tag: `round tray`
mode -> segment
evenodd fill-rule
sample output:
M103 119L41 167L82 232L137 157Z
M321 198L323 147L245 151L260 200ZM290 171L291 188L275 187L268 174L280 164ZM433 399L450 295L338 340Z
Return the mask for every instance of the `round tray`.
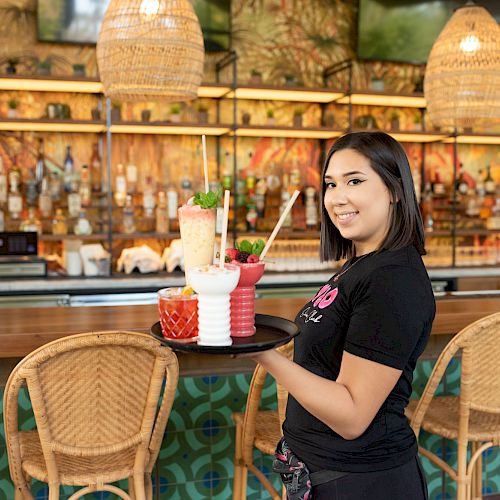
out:
M255 318L256 334L250 337L232 337L233 343L231 346L205 346L199 345L195 342L190 343L182 342L163 337L161 329L160 322L155 323L150 330L151 335L165 345L169 346L174 350L188 352L210 354L231 354L250 353L268 350L278 347L287 343L293 339L299 333L299 329L295 323L283 318L268 315L256 314Z

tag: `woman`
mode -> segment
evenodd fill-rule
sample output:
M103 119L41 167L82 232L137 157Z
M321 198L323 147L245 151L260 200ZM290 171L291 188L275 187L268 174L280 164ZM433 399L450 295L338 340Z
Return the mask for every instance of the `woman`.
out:
M404 414L411 392L413 370L427 343L435 313L435 302L429 278L421 258L424 253L424 233L408 160L401 145L385 133L377 132L350 133L337 140L329 152L322 175L322 196L321 260L348 258L343 268L328 281L297 315L296 320L302 333L295 339L294 362L288 360L274 350L251 355L289 391L286 419L283 427L285 443L278 443L277 458L285 459L283 451L289 449L311 472L336 471L343 474L323 475L322 484L312 487L312 499L393 500L419 500L427 498L426 483L418 457L416 439Z

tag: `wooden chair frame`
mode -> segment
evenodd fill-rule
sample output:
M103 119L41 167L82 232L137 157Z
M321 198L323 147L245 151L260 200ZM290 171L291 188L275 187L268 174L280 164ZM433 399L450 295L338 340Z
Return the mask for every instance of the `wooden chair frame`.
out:
M457 482L457 500L471 500L473 493L475 498L481 498L482 464L481 454L487 449L500 444L500 370L499 366L500 352L500 313L495 313L479 320L462 329L447 345L437 360L423 393L417 403L411 402L407 409L407 415L418 440L421 428L428 432L458 441L458 462L456 470L439 457L423 447L419 447L419 452L450 475L453 480ZM449 363L460 349L461 359L460 396L433 397ZM425 420L425 416L432 404L435 412L441 411L447 416L446 409L453 405L458 406L458 423L449 422L449 429ZM471 411L481 412L494 423L493 428L489 427L475 433L470 430ZM472 451L471 458L467 464L467 450L470 441Z
M246 497L248 469L256 476L266 489L274 500L282 499L282 494L278 493L264 474L253 464L253 453L254 447L266 454L274 454L275 447L282 434L282 425L285 419L286 408L288 393L281 385L277 384L278 411L260 411L259 408L267 372L261 365L257 365L250 384L245 413L233 413L236 435L235 444L233 500L244 500ZM280 353L289 359L293 358L293 341L277 349ZM267 424L264 430L263 424Z
M152 499L151 473L159 453L165 429L172 406L178 380L178 362L174 353L147 335L135 332L121 331L86 333L62 338L47 344L29 354L15 367L8 379L4 395L4 421L10 473L15 487L15 500L33 499L29 485L30 477L49 483L49 500L59 500L60 485L67 484L84 487L72 495L69 500L75 500L92 491L109 491L127 500L141 500ZM18 394L23 383L27 384L37 427L36 431L19 431L18 412ZM108 394L123 394L125 390L128 396L120 407L122 429L99 428L113 418L111 408L105 403ZM108 415L91 422L77 421L73 430L68 424L68 405L77 402L77 411L99 412ZM27 457L22 454L26 443L35 443L42 452L38 465L26 465ZM79 469L78 475L66 464L93 463L106 464L102 471L92 467ZM109 483L128 478L129 494ZM76 395L69 397L64 377L70 380ZM85 368L78 364L80 359L89 360L90 355L92 362ZM122 362L124 355L135 368L127 369ZM60 381L63 389L60 394L54 388ZM123 466L124 453L131 459ZM87 426L87 434L77 432ZM100 364L101 354L106 363ZM91 444L94 438L98 443Z

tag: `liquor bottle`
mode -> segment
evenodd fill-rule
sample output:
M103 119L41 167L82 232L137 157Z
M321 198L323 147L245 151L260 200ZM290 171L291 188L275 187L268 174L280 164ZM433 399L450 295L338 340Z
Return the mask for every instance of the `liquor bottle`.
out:
M264 217L265 207L265 198L267 187L266 179L263 176L256 181L255 192L255 202L258 219Z
M68 195L67 199L68 203L68 215L70 218L74 218L78 217L81 210L81 198L79 190L78 181L77 179L73 179L70 185L70 191L71 191Z
M34 169L28 169L28 178L25 182L25 192L26 202L28 207L35 207L37 204L38 194L38 190L36 178Z
M91 178L92 190L94 192L101 192L102 188L101 163L101 159L99 153L98 143L94 143L92 147L92 154L90 160Z
M432 191L434 195L434 197L439 198L445 197L446 195L446 191L445 186L442 180L440 172L436 170L435 172L433 185L432 186Z
M486 168L487 172L486 176L484 180L485 191L487 195L491 195L495 194L496 190L496 185L494 180L492 176L491 175L491 167L489 164Z
M477 196L481 198L482 196L483 198L486 193L485 186L483 178L483 170L479 168L476 184L476 190Z
M89 221L86 216L85 210L81 210L77 221L74 226L74 234L79 235L88 235L92 234L92 227Z
M9 185L11 190L12 190L12 186L16 186L17 191L21 192L22 184L22 177L21 172L18 166L17 165L17 159L15 156L13 159L13 163L9 171L8 176Z
M34 207L28 207L28 215L26 219L21 222L20 227L20 232L37 232L40 236L42 233L42 225L40 221L36 216L35 209Z
M167 199L167 211L169 222L169 226L171 231L178 231L178 221L177 217L178 203L178 194L173 181L168 184L166 195Z
M7 175L4 166L3 158L0 155L0 206L2 206L7 203L8 195L8 186Z
M127 193L132 195L137 191L138 171L137 167L133 160L132 148L130 146L129 151L129 161L126 167L125 171L127 186Z
M154 192L153 180L151 176L146 176L144 185L143 190L143 204L144 216L149 218L153 217L156 203Z
M38 205L41 217L46 218L50 217L52 210L52 199L51 194L49 190L49 180L47 177L43 177L41 185L41 190L38 201Z
M135 224L134 209L133 204L133 200L131 195L126 195L125 204L123 208L122 217L122 233L129 234L134 233L136 229Z
M52 234L57 235L67 235L67 222L62 209L57 207L55 216L52 222Z
M84 208L90 206L91 202L91 191L90 172L88 167L85 163L81 168L81 175L79 191L80 196L81 200L81 204Z
M469 186L465 179L464 172L464 168L462 163L460 163L459 170L459 174L456 180L455 187L455 189L458 195L462 196L466 196L467 195L469 190Z
M181 182L180 197L180 204L182 205L186 204L189 199L194 196L194 192L191 179L187 178L183 178Z
M468 193L466 205L466 210L465 212L468 217L478 217L480 212L480 208L478 204L479 199L476 195L476 193L473 188L469 188Z
M44 141L41 137L38 142L38 150L35 168L35 174L36 184L39 192L41 192L41 188L42 180L46 175L46 167L44 153Z
M162 191L158 193L158 204L156 210L156 224L155 229L156 233L169 233L169 222L167 202L167 198L165 192Z
M433 231L434 224L433 217L433 197L431 184L428 181L425 185L423 197L422 207L424 227L426 231L430 232Z
M0 232L4 232L5 230L5 217L4 212L2 208L0 208Z
M66 148L66 156L64 162L64 180L63 180L65 192L70 193L71 191L71 183L73 178L74 172L74 163L73 158L71 154L71 147L69 144Z
M318 208L316 200L316 190L313 186L309 186L305 188L305 197L306 225L307 229L315 230L318 226Z
M291 196L288 188L289 182L288 174L283 174L283 182L281 191L281 195L280 216L281 216L289 202L291 198ZM284 220L282 226L284 228L291 228L293 220L292 219L292 211L290 210Z
M50 177L50 194L53 202L58 203L56 202L60 201L62 189L62 183L61 176L56 172L51 172Z
M8 212L11 219L18 219L23 209L23 200L21 194L19 193L19 189L18 185L15 181L11 183L10 190L8 198Z
M124 207L126 199L127 191L127 183L126 178L124 174L124 169L122 164L117 164L117 171L115 179L115 191L114 196L115 202L118 207Z

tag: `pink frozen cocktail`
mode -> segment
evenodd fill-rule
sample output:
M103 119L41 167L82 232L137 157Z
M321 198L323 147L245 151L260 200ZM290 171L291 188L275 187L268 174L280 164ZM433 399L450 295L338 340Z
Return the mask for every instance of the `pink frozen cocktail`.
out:
M255 334L255 286L262 276L264 272L265 263L259 259L259 255L264 245L263 240L258 240L253 244L245 240L240 243L239 249L227 249L226 254L231 260L231 264L236 265L240 270L240 276L237 287L231 294L231 337L248 337ZM245 247L248 251L242 250Z
M231 294L231 337L247 337L255 334L255 285L260 279L264 272L264 262L260 261L256 263L242 263L232 260L232 264L237 265L240 269L240 278L237 286Z

